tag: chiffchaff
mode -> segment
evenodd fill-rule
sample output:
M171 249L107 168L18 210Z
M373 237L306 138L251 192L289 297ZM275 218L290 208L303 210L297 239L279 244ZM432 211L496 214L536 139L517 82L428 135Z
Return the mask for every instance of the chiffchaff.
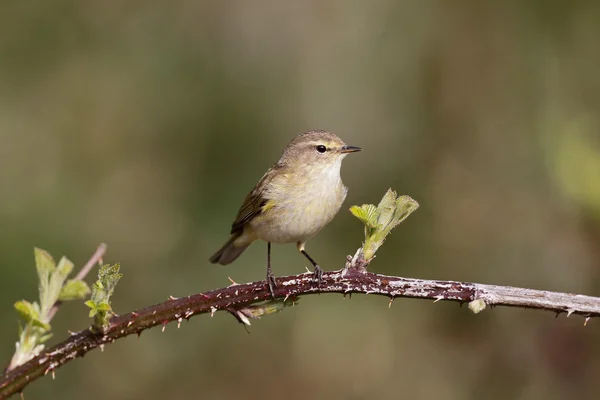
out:
M275 282L270 263L270 243L296 243L298 250L313 264L316 278L319 284L323 271L305 250L305 243L329 223L338 212L347 194L347 189L343 184L340 176L341 160L349 153L360 151L360 147L348 146L334 134L323 130L314 130L299 135L288 144L278 162L266 172L252 191L247 195L232 226L230 240L210 258L210 262L226 265L234 261L255 240L260 239L267 242L267 282L272 295Z

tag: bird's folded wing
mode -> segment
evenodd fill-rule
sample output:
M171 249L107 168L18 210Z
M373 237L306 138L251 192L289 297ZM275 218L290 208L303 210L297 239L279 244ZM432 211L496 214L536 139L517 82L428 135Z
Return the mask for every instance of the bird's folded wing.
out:
M263 208L269 200L264 196L266 187L268 186L275 175L275 172L283 167L282 165L276 164L264 175L256 186L255 189L248 194L239 210L235 220L232 225L231 232L232 234L241 230L243 226L263 211Z

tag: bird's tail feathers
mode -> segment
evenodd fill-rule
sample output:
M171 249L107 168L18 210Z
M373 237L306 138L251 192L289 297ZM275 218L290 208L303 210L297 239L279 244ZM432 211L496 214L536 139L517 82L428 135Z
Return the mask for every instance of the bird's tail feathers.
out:
M225 265L229 264L237 259L246 249L250 244L238 244L236 245L235 241L242 235L243 231L240 231L233 234L229 240L209 259L210 263Z

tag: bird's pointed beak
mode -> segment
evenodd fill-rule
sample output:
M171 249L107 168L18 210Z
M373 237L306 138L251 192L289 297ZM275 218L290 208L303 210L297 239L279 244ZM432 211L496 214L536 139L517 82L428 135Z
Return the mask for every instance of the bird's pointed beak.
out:
M343 153L351 153L360 151L363 150L359 147L353 146L345 145L341 147L340 152Z

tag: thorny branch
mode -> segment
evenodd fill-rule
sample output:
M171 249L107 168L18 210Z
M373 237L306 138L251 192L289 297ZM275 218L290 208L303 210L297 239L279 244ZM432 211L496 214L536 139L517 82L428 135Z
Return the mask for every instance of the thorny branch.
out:
M366 271L366 262L360 257L349 258L346 267L340 271L324 272L320 288L314 282L312 273L277 278L275 292L277 298L292 301L300 296L318 293L360 293L386 296L392 300L397 297L415 298L461 302L477 302L483 306L507 306L545 310L557 313L578 314L588 318L600 316L600 298L580 295L511 287L449 281L422 280L382 275ZM66 340L45 351L25 364L5 374L0 380L0 400L19 393L32 381L55 370L70 360L84 355L91 350L132 334L140 335L142 331L155 326L166 326L169 322L187 320L192 316L221 310L229 312L243 323L245 318L240 318L251 305L271 300L268 287L264 281L242 284L233 284L228 287L177 299L172 298L165 302L112 318L109 327L103 332L89 329L73 334Z

